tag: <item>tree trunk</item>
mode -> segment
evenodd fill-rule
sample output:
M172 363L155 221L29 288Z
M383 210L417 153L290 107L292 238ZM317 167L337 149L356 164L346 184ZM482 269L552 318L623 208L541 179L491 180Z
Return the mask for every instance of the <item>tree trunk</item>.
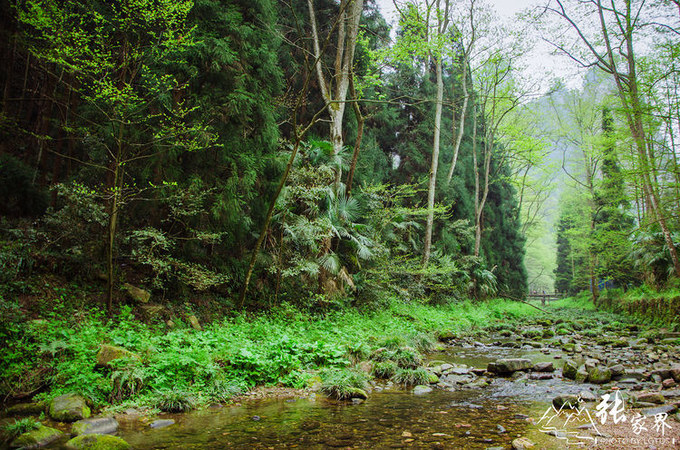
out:
M433 227L436 180L440 145L441 125L442 108L443 98L443 84L441 55L435 59L437 91L434 128L433 146L431 166L429 175L428 194L428 210L425 234L423 261L423 267L427 267L429 261L431 250Z
M458 159L460 147L464 133L464 128L468 104L470 95L467 86L467 59L465 59L463 64L462 85L464 99L458 126L458 132L454 147L454 151L451 164L447 176L447 184L450 184ZM455 130L455 112L452 121L453 132L452 135L456 135Z
M350 90L354 101L352 103L357 121L357 134L352 159L346 184L346 193L348 197L350 196L353 182L354 175L362 141L365 120L361 112L358 102L358 98L354 84L354 73L351 74L350 81Z

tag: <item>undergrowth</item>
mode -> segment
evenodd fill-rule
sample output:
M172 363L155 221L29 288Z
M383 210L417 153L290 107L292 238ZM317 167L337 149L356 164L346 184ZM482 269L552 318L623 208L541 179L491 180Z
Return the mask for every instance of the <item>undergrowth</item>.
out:
M16 397L39 392L33 399L46 400L68 392L77 392L87 397L97 409L116 405L156 407L167 410L177 410L217 401L223 402L257 385L276 385L305 388L316 372L323 369L344 370L369 357L382 347L386 353L383 358L370 358L394 363L376 367L386 378L397 374L397 368L415 370L422 361L420 353L432 350L437 344L433 336L448 334L459 335L499 322L506 324L521 318L538 314L536 310L521 303L499 300L477 303L467 301L438 306L392 300L379 310L344 309L321 315L314 315L285 304L265 314L256 315L240 314L205 326L202 332L183 325L170 330L163 324L148 325L138 321L129 307L122 307L120 314L110 320L97 310L66 316L54 315L44 320L1 323L0 329L7 344L0 348L0 396ZM97 351L102 343L120 346L134 353L134 357L105 368L95 367Z

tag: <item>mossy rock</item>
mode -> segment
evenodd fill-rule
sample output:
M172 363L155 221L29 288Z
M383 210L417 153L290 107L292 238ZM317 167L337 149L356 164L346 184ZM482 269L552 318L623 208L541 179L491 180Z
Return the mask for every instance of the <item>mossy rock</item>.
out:
M111 361L117 360L123 358L128 358L139 359L139 356L132 352L124 348L116 346L106 344L102 344L97 354L97 361L96 365L99 367L109 367Z
M66 443L66 448L70 450L124 450L131 449L131 446L124 440L116 436L100 434L86 434L75 437Z
M368 394L363 389L357 388L351 388L350 391L349 396L346 398L352 399L356 398L360 399L365 400L368 398Z
M607 383L611 380L612 376L612 372L609 368L603 369L596 367L592 367L588 372L587 378L590 383L597 384L603 384Z
M44 426L41 426L36 429L23 434L16 438L11 444L11 448L18 448L27 449L43 447L57 440L63 436L62 432L56 429Z
M555 331L549 328L547 328L543 330L542 337L547 338L555 336Z
M446 342L457 338L456 334L452 331L448 330L442 330L437 333L437 339L442 342Z
M118 429L119 425L116 419L112 417L101 417L97 418L86 419L75 422L72 426L71 433L74 436L85 434L114 434Z
M574 362L570 360L566 360L564 364L563 369L563 377L565 378L572 379L572 380L576 378L576 375L578 371L578 365Z
M22 403L16 404L8 408L5 412L7 416L16 417L30 416L34 415L38 415L46 411L46 404L43 402L38 402L36 403Z
M439 382L439 377L435 374L430 372L428 376L428 380L430 384L435 384Z
M90 408L88 407L84 398L74 393L70 393L54 398L49 405L49 416L56 421L65 422L73 422L84 419L89 418L91 414Z

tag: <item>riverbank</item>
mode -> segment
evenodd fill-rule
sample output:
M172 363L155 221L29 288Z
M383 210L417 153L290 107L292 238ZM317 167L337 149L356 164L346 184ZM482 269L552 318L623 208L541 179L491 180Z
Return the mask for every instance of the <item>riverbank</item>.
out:
M678 340L671 337L660 338L658 329L645 329L616 315L581 309L571 300L547 307L547 315L525 304L497 301L481 304L466 303L437 307L393 303L378 312L339 312L315 317L291 308L256 317L238 316L198 331L188 327L171 331L144 326L125 316L117 323L83 319L70 333L88 342L78 359L74 341L66 339L57 319L40 324L50 336L62 339L53 355L44 340L41 345L52 359L81 368L86 357L94 368L77 376L112 380L109 392L115 392L120 373L139 373L143 383L135 394L120 400L96 403L75 383L56 385L33 398L44 401L70 390L85 396L95 414L114 415L120 424L119 435L135 447L149 448L156 444L177 448L209 446L228 440L235 448L284 447L294 442L306 442L310 445L360 447L376 442L387 445L440 445L440 449L461 445L484 448L498 444L508 449L514 439L526 435L535 442L560 444L559 437L540 432L536 424L555 397L581 394L594 415L596 402L605 393L621 392L627 407L668 408L670 421L677 397L671 369L678 361ZM331 380L352 372L366 391L339 402L327 399L323 389ZM97 355L103 340L132 352L111 367L96 367ZM71 424L50 420L51 413L36 416L45 426L70 434ZM272 379L278 369L279 380L254 384L271 386L251 391L246 378L262 379L267 372ZM161 377L175 385L180 396L171 397L150 383L160 383ZM214 397L216 379L227 380L233 397ZM166 362L162 373L158 365L167 358L176 363ZM428 374L428 380L417 379L418 372ZM239 396L233 386L249 391ZM377 373L391 367L394 374ZM196 413L177 413L195 407ZM674 420L668 426L680 429ZM132 374L122 381L135 380Z

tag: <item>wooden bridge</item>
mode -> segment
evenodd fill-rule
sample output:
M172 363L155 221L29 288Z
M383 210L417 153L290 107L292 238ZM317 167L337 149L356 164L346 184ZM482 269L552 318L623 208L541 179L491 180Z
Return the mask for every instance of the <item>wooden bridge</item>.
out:
M540 292L542 293L527 293L527 300L540 300L543 305L547 302L557 300L568 297L566 293L555 292L551 293L546 293Z

